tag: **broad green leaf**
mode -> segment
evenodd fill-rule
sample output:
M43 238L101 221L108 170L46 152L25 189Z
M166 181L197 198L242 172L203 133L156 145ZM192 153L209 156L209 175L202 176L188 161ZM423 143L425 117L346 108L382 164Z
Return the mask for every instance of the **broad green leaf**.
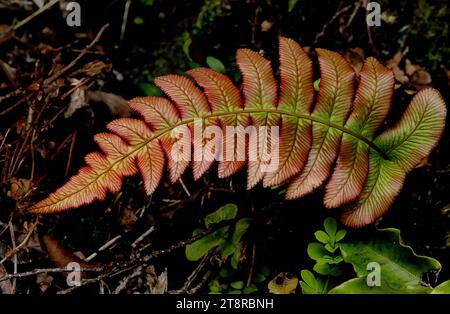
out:
M243 236L251 225L251 220L248 218L242 218L238 220L235 225L234 230L232 237L232 242L235 246L236 245L241 242L241 240Z
M346 230L343 229L339 230L336 234L336 239L335 237L336 242L338 242L342 240L345 236L347 232Z
M318 80L315 80L313 86L314 84L314 89L315 91L319 91L320 81L320 79L316 79Z
M156 85L148 83L140 83L139 86L146 96L162 96L163 94L163 93Z
M310 243L307 248L307 253L310 258L314 260L317 260L328 254L329 254L322 244L313 242L314 243Z
M241 246L239 246L239 247L232 256L230 262L231 265L236 271L238 268L241 255Z
M222 289L220 284L218 280L216 279L215 279L211 281L208 286L211 292L220 292Z
M232 272L226 268L221 268L219 272L219 276L223 278L230 278L228 277L232 276Z
M207 228L212 224L220 223L221 222L234 219L236 216L238 209L238 207L234 204L229 203L223 206L214 212L206 216L204 220L205 221L205 225Z
M313 273L308 270L302 270L301 273L301 277L302 281L300 281L300 284L302 291L303 294L321 294L326 293L326 286L322 279L320 278L316 278Z
M189 33L190 32L185 31L184 33L183 31L182 38L183 42L182 49L189 61L192 61L192 59L190 55L190 47L192 43L192 39Z
M240 290L241 289L244 287L244 282L242 281L235 281L230 284L230 285L232 288Z
M324 228L327 233L330 237L332 239L334 239L336 234L337 228L337 224L335 219L331 217L327 217L324 222Z
M330 256L326 256L328 255L321 257L316 260L318 264L332 264L333 262L333 258Z
M315 236L318 241L325 244L329 242L330 242L330 236L329 238L328 234L321 230L314 232L314 234Z
M321 264L317 263L316 263L313 268L314 271L321 275L328 276L328 275L335 276L340 276L342 275L342 271L338 265L333 265L326 263Z
M447 281L446 281L437 286L432 290L431 294L450 294L450 280L449 280Z
M244 294L250 294L258 291L258 288L253 284L252 284L249 286L244 288L243 290Z
M430 293L432 288L426 287L422 284L422 276L426 273L432 271L439 271L441 267L440 263L435 259L428 257L416 255L411 247L402 244L399 230L395 229L382 229L377 232L368 234L361 234L353 239L348 239L340 244L341 251L345 261L352 264L356 273L359 278L342 285L334 290L342 293L344 288L353 291L358 288L362 289L360 293L365 293L369 291L372 293ZM367 270L368 264L376 262L380 265L381 286L367 287L366 278L369 273Z
M140 25L144 24L144 19L140 16L136 16L134 20L134 22L136 25Z
M186 258L191 261L198 261L212 249L216 247L221 244L224 240L224 238L227 233L229 229L229 226L225 226L192 243L187 245L185 250Z
M325 248L328 252L333 253L338 249L338 246L337 245L333 246L328 243L324 246Z
M261 267L258 272L259 273L266 277L270 275L270 269L266 266L261 266Z
M289 0L288 3L288 12L291 12L294 8L298 1L299 0Z
M253 279L253 282L257 283L261 283L265 281L266 280L266 276L263 275L259 273L255 275Z
M209 67L214 70L221 73L225 73L226 70L224 64L218 59L212 56L208 56L206 59L206 62Z
M328 292L330 294L394 294L399 292L387 285L385 286L383 285L379 287L369 287L366 281L366 278L353 278L335 287Z
M241 247L242 247L241 240L242 237L245 233L250 225L250 218L243 218L238 220L234 227L232 235L223 242L218 248L221 253L222 259L225 260L232 254L237 254L236 258L240 255Z

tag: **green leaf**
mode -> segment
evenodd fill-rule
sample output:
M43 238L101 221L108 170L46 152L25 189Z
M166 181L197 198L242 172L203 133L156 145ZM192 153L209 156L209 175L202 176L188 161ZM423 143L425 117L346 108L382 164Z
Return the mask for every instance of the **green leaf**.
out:
M244 294L250 294L258 291L258 288L253 284L252 284L249 286L244 288L243 290Z
M156 0L140 0L141 3L147 6L153 6L153 5L155 1Z
M136 16L134 20L134 22L136 25L140 25L144 24L144 19L140 16Z
M192 40L190 35L189 32L185 31L182 35L183 42L182 49L189 61L193 61L190 55L190 45L192 44Z
M357 275L360 279L345 283L337 290L342 292L344 288L353 291L352 289L361 288L361 293L365 293L369 291L372 293L427 293L431 292L431 288L426 287L421 284L423 275L428 272L433 271L438 272L441 268L440 262L430 257L416 255L410 246L402 244L399 230L395 229L383 229L373 233L360 234L358 237L340 244L341 251L345 261L352 264ZM367 269L369 263L377 262L380 266L381 286L367 287L366 278L369 273Z
M239 290L243 288L244 286L244 282L242 281L236 281L234 282L233 282L229 285L233 288Z
M217 279L215 279L211 281L208 286L209 286L210 291L213 292L220 292L222 290L221 287L220 283L219 282Z
M325 245L325 248L328 252L333 253L338 249L338 246L333 246L328 243L328 244Z
M238 207L234 204L229 203L223 206L214 212L206 216L204 220L205 224L207 228L212 224L220 223L221 222L234 219L236 216L238 209Z
M241 241L241 239L251 225L251 220L248 218L240 218L242 219L238 220L235 226L234 231L232 237L232 243L235 245L239 244Z
M329 242L330 242L330 238L324 231L320 230L314 233L315 236L318 241L325 244Z
M198 261L212 249L216 247L221 244L224 240L224 238L229 229L229 226L225 226L221 228L202 238L186 246L185 252L187 260L194 261Z
M226 268L221 268L219 272L219 276L223 278L227 278L231 277L233 273L229 270Z
M450 294L450 280L449 280L442 283L436 287L432 290L431 294Z
M302 281L300 281L300 284L302 291L303 294L321 294L325 293L325 285L321 278L316 278L313 274L313 273L308 270L303 270L302 269L301 274Z
M368 286L365 278L355 278L345 282L338 286L332 289L327 293L334 294L391 294L396 293L396 290L392 290L389 286L373 287Z
M258 272L259 273L266 277L268 277L270 274L270 269L266 266L261 266L261 267Z
M229 256L233 254L237 254L237 260L240 255L241 248L242 246L241 239L247 230L250 225L250 218L243 218L238 220L234 227L232 236L222 243L218 249L221 253L222 259L225 261Z
M318 80L315 80L313 84L314 88L315 91L319 91L320 81L320 79L316 79Z
M241 255L240 250L237 250L232 256L230 263L232 267L236 270L237 270L239 265L237 264L239 264L240 256Z
M318 264L332 264L333 262L333 258L330 256L324 256L320 258L319 258L316 260Z
M346 230L343 229L339 230L336 234L335 241L338 242L342 240L345 236L347 232Z
M324 222L324 227L326 232L332 240L333 239L334 239L336 234L337 228L337 224L335 219L331 217L327 217Z
M221 73L225 73L226 71L224 64L218 59L212 56L208 56L206 59L206 62L209 67L214 70Z
M298 0L289 0L288 3L288 12L291 12L294 8L295 6L298 2Z
M162 91L156 85L148 83L140 83L139 86L139 88L143 91L146 96L162 96L164 95Z
M313 268L314 271L319 274L322 275L327 276L325 275L330 275L332 271L332 269L330 265L325 263L326 264L322 264L316 263Z
M265 281L267 277L259 273L255 275L253 279L253 282L257 283L261 283Z
M317 260L328 254L328 253L327 249L326 251L323 245L318 243L312 242L314 243L310 243L307 248L307 253L310 258L314 260Z

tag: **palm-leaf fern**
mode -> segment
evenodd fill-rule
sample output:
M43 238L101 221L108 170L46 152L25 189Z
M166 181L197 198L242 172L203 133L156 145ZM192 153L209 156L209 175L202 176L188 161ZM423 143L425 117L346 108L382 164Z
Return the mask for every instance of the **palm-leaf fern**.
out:
M416 94L399 121L392 128L379 132L389 112L394 88L393 73L373 58L368 58L361 69L355 94L355 73L347 61L337 53L317 48L321 79L316 99L313 85L313 66L311 60L298 44L288 38L280 38L280 71L279 84L274 76L270 62L257 53L247 49L237 50L237 61L243 77L242 92L224 75L207 68L197 68L186 72L192 79L179 75L168 75L156 78L155 82L168 97L145 97L132 99L128 104L144 119L120 118L108 124L109 133L102 133L93 137L103 153L96 152L86 155L86 165L63 186L47 198L30 207L30 211L36 213L55 213L104 199L108 192L116 193L120 190L123 178L140 172L147 194L152 194L161 180L167 159L171 182L176 182L189 166L190 161L174 159L170 152L177 139L170 135L176 127L185 126L192 128L195 120L200 118L204 126L217 126L225 131L225 126L280 126L278 170L264 173L262 160L223 160L219 162L218 173L221 178L230 176L247 166L249 190L261 181L267 187L287 182L286 198L294 199L307 194L327 181L324 199L325 206L331 208L343 206L342 220L347 226L360 227L373 222L387 211L400 191L405 177L437 144L445 125L446 107L440 93L433 89L421 90ZM194 179L200 178L213 164L211 160L192 161ZM203 141L192 145L206 145Z

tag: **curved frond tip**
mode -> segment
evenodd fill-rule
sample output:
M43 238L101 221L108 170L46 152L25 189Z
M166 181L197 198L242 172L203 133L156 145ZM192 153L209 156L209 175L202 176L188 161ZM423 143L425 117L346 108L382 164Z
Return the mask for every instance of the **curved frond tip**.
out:
M146 193L150 195L157 189L167 165L171 182L177 182L191 163L195 180L204 175L215 161L219 161L218 174L220 178L229 177L247 166L248 189L261 182L267 187L287 183L286 196L290 200L306 195L326 182L324 205L329 208L342 207L342 220L346 225L358 228L372 223L387 211L400 191L407 173L428 156L441 137L445 124L446 106L439 92L433 89L421 90L416 94L400 119L394 126L380 133L380 129L389 113L393 95L394 75L373 57L366 60L360 73L359 83L354 94L355 74L348 62L337 53L317 48L320 67L321 80L316 103L313 85L313 65L306 52L292 39L280 38L280 75L278 83L270 62L254 51L240 48L237 53L237 62L243 78L242 92L225 75L206 68L198 68L186 72L192 79L179 75L165 75L154 80L168 97L143 97L132 99L129 103L130 107L141 115L142 119L123 118L112 121L108 126L109 133L98 134L94 138L102 151L86 155L86 165L64 185L45 199L31 206L28 211L39 214L60 212L104 199L108 193L118 193L125 177L140 173Z

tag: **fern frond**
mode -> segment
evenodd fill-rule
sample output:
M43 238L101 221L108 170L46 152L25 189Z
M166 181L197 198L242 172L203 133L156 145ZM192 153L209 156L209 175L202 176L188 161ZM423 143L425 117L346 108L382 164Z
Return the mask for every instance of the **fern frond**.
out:
M192 79L178 75L168 75L156 78L155 83L168 97L143 97L132 99L128 104L144 119L120 118L108 124L109 133L98 134L94 138L102 153L96 152L86 155L86 165L63 186L47 198L31 206L30 211L38 214L59 212L104 199L108 192L115 193L120 190L123 178L140 172L147 195L154 192L163 176L166 159L172 183L178 181L189 165L189 160L174 158L173 149L179 148L189 156L200 153L201 158L209 154L233 157L219 162L218 174L221 179L230 176L247 166L247 185L249 189L261 181L265 187L287 183L286 198L293 199L305 195L322 185L327 180L324 199L325 206L331 208L343 206L342 220L347 226L360 227L372 223L387 211L400 191L406 175L429 154L439 141L445 124L446 106L438 91L431 89L422 90L416 94L398 123L384 132L379 131L388 115L392 100L394 80L393 73L372 57L366 60L360 73L359 83L354 96L355 73L346 60L337 53L317 48L321 78L316 104L313 86L313 63L300 46L291 39L280 38L280 75L278 84L269 61L249 49L240 49L237 53L237 62L243 78L243 93L224 75L207 68L198 68L186 72ZM279 155L271 153L269 161L278 165L277 171L265 172L266 162L261 159L252 160L248 157L255 154L255 148L244 141L243 156L238 153L241 144L227 128L228 126L245 128L251 126L276 126L280 128ZM212 125L223 133L219 152L210 151L209 143L217 138L174 137L173 131L183 128L181 133L195 131L197 119L201 121L201 132ZM199 179L215 161L207 158L194 159L192 165L194 178ZM265 149L272 150L274 145L262 140Z

